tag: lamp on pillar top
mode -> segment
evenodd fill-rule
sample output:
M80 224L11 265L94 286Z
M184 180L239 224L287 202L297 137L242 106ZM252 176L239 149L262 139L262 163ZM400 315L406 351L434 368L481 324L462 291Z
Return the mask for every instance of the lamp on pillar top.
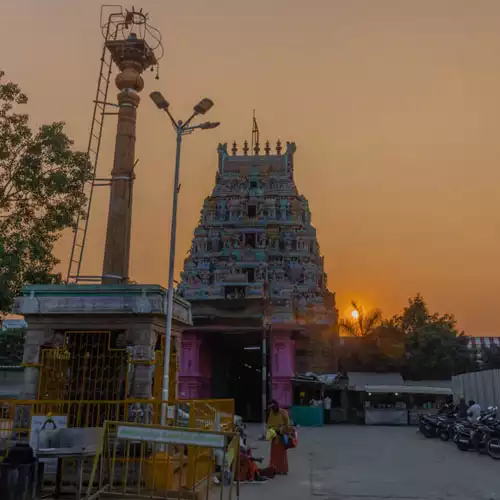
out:
M114 82L119 91L117 98L118 116L113 167L111 173L111 188L103 266L102 279L103 284L112 284L127 283L129 279L130 248L132 215L133 183L134 179L136 127L137 108L140 102L139 94L144 88L143 72L157 65L162 53L161 39L158 32L149 25L147 14L131 10L119 15L108 22L116 24L117 37L105 40L105 47L110 52L112 60L119 70ZM168 107L166 100L162 105Z

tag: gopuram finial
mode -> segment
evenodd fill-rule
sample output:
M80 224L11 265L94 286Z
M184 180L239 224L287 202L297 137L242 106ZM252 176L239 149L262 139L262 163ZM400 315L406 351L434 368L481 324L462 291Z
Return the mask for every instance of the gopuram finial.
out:
M259 129L258 126L255 114L255 108L253 111L253 117L252 138L252 149L255 155L258 156L260 151Z
M232 150L232 154L234 157L237 153L237 145L236 141L233 141L232 147L231 152Z
M281 143L281 142L282 141L278 140L276 145L276 149L277 155L281 155L282 148Z
M267 140L265 144L265 146L264 150L266 155L269 156L270 154L270 144L268 140Z
M246 157L247 156L249 148L248 145L248 141L245 140L244 143L243 149L243 153Z

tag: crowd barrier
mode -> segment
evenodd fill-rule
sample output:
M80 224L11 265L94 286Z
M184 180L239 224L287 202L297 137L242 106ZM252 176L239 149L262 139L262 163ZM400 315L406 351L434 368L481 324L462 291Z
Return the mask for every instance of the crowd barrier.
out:
M229 437L234 435L235 425L234 400L183 400L169 401L128 399L120 401L57 401L35 400L0 400L0 461L6 457L11 447L16 443L32 443L37 428L34 422L51 422L55 426L74 428L100 427L106 429L103 447L99 455L108 464L108 476L99 474L99 482L111 477L106 493L115 494L117 483L125 487L125 496L129 496L130 483L149 496L140 496L149 499L169 497L159 495L155 484L161 485L165 494L173 490L178 494L189 492L191 496L178 498L199 498L200 484L208 491L211 485L211 474L214 469L214 448L186 443L167 444L154 441L120 438L117 434L117 427L130 428L137 426L159 429L166 428L159 425L162 405L167 405L167 424L168 428L182 429L185 437L197 433L216 433ZM63 476L69 478L76 477L77 462L69 458L63 460ZM85 466L85 477L91 490L95 485L95 464L87 460ZM181 445L186 449L181 455L178 449ZM99 467L100 473L103 465L102 459ZM222 450L226 455L229 447Z
M234 494L239 499L239 485L235 483L235 471L238 467L239 453L239 436L233 432L177 427L164 427L157 425L120 422L105 422L102 444L94 460L89 476L86 499L91 500L108 497L155 500L175 498L179 499L208 500L211 496L215 457L218 453L222 467L222 479L217 496L221 499L231 500Z

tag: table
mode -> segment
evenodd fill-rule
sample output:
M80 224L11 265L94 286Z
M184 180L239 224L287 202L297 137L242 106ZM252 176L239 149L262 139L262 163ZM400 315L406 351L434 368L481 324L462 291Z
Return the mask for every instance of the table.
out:
M81 500L81 497L83 485L83 467L84 459L90 457L95 457L97 453L97 447L75 447L71 448L38 449L36 452L37 458L56 458L57 460L56 485L54 494L54 498L58 499L61 493L62 475L62 458L73 458L77 460L78 464L78 472L76 500Z

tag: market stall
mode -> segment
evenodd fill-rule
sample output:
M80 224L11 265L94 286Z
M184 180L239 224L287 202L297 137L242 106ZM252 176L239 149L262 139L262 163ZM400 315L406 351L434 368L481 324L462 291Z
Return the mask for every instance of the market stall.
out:
M365 392L366 396L365 403L365 424L370 425L406 425L415 423L418 419L418 414L424 411L429 411L436 412L443 406L446 400L453 394L451 388L411 385L365 385Z
M293 420L296 425L311 427L320 426L324 425L325 411L323 404L324 399L327 395L332 402L338 400L340 406L340 391L336 386L337 374L324 374L320 375L312 373L307 373L303 375L297 375L292 379L293 395L293 401L291 411L291 415ZM330 409L330 417L333 410ZM330 418L326 420L329 422Z

